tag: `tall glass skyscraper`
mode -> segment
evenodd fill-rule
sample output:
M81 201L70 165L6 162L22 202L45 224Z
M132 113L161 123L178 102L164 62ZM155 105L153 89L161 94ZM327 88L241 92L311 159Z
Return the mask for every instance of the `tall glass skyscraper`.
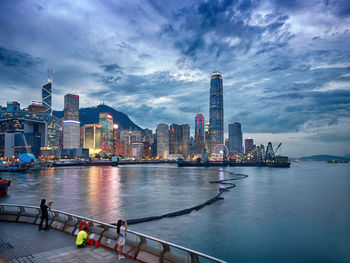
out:
M157 139L157 157L160 159L167 159L167 158L169 154L169 126L166 124L162 123L157 125L156 135Z
M195 126L194 145L195 153L200 156L203 157L204 151L204 117L202 114L198 113L195 117Z
M211 143L211 147L210 151L213 152L215 148L215 146L220 144L224 144L224 126L223 103L223 87L222 76L220 72L213 72L211 76L210 87L210 104L209 115Z
M230 124L229 125L229 145L228 147L230 154L243 154L242 139L242 135L241 124L237 122Z
M71 94L66 94L64 97L64 120L70 120L79 121L79 95Z
M204 137L204 116L200 113L198 113L195 117L195 135L202 136Z
M64 110L63 133L63 149L73 149L80 148L80 133L79 110L79 96L72 94L66 94L64 97Z
M49 78L49 82L43 86L42 87L42 104L45 108L45 113L51 115L52 115L52 83L50 79Z
M99 113L99 123L102 127L102 148L103 152L105 152L109 154L113 154L113 118L111 114L107 113Z

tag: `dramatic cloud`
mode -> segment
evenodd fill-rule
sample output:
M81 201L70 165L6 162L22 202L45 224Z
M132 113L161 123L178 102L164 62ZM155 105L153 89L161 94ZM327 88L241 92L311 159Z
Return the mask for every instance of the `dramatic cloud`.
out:
M217 70L223 73L225 126L229 123L237 121L242 123L243 132L254 135L258 143L276 138L300 146L300 151L290 145L290 154L318 153L349 154L350 84L350 1L257 1L243 0L177 1L147 0L129 1L59 1L31 0L19 1L3 0L0 4L0 88L2 92L0 104L4 105L9 100L17 100L26 106L32 100L40 100L40 86L46 82L48 68L53 68L54 108L63 109L63 95L71 91L80 94L82 108L103 102L129 115L138 125L154 129L158 123L189 123L193 129L194 117L200 108L208 122L210 73ZM332 140L332 152L324 152L326 147L312 147L316 144L323 145ZM291 133L298 141L289 140Z

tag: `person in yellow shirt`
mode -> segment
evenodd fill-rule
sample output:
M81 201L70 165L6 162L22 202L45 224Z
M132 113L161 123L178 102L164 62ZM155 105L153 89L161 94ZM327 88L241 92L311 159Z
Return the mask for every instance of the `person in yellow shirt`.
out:
M78 248L85 247L85 245L87 241L88 235L86 231L84 230L86 230L86 226L84 225L82 225L81 230L78 234L77 236L76 243L76 244Z

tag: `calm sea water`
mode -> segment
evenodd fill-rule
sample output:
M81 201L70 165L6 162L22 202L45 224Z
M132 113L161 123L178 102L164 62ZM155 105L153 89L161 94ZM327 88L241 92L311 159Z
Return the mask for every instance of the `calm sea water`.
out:
M54 208L86 216L92 216L96 219L111 223L120 218L135 218L158 215L194 206L215 196L223 185L208 183L213 180L234 178L233 173L248 174L248 178L236 181L236 187L223 194L224 199L202 209L183 216L133 225L128 228L147 234L200 251L231 262L350 262L350 164L330 164L322 162L293 162L291 169L278 169L262 167L220 168L179 168L173 165L143 165L112 167L68 168L49 169L19 174L2 173L1 176L13 180L7 196L0 199L0 203L16 203L32 205L39 205L41 197L54 202Z

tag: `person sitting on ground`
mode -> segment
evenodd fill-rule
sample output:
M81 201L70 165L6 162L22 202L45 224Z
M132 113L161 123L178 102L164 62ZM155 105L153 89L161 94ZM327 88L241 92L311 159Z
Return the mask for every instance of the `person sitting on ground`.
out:
M76 243L77 247L80 248L85 247L88 237L88 235L86 231L86 229L87 229L85 225L82 225L81 227L81 231L79 232L77 236Z
M122 226L123 222L122 220L118 220L117 224L117 228L118 238L117 237L118 248L119 260L126 258L122 255L122 251L124 244L125 246L125 237L127 229L127 222L125 219L124 226Z

